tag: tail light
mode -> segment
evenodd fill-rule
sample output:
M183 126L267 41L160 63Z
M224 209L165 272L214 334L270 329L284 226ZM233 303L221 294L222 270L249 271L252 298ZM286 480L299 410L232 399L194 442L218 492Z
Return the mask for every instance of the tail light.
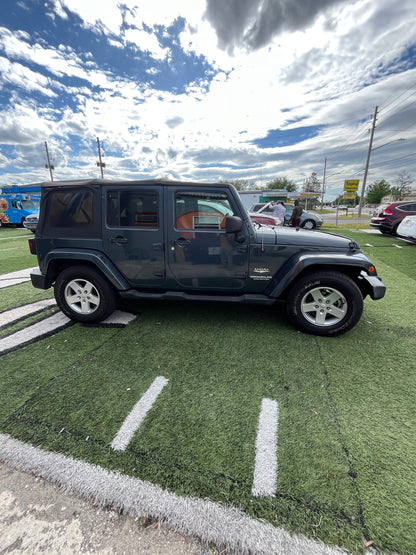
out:
M36 255L36 243L35 238L32 238L28 240L30 253L34 255Z
M388 209L393 205L391 204L385 208L383 212L384 215L393 215L393 212L390 210Z

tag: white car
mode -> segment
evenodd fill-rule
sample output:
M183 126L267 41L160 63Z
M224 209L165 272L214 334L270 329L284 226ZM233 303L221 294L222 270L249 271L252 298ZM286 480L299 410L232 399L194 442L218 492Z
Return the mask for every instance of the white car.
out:
M397 229L397 235L404 238L416 243L416 214L411 216L407 216L402 220Z

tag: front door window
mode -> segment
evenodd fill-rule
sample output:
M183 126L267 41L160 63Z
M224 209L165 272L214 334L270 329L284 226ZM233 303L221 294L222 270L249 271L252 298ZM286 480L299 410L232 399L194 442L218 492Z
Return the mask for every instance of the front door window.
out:
M236 214L226 193L200 191L192 191L176 191L174 198L173 239L170 243L169 262L172 273L181 286L199 289L220 288L239 288L244 286L246 275L245 269L247 265L248 257L244 245L237 242L234 234L227 234L225 230L226 217Z

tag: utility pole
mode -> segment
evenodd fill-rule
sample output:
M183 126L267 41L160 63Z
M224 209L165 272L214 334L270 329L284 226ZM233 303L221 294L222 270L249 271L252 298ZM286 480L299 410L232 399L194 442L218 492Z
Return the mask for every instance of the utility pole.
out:
M326 176L327 159L325 156L324 170L322 188L322 194L321 209L323 210L324 197L326 188L326 182L325 184Z
M378 108L378 106L376 106L373 118L372 126L371 131L369 147L367 157L365 170L364 175L361 192L361 195L358 210L358 218L360 218L364 201L364 196L367 177L371 153L374 134L376 123Z
M46 141L44 142L45 146L47 158L47 162L48 162L45 166L45 168L49 169L51 181L53 182L53 175L52 170L54 170L55 169L53 165L51 165L49 155L48 146Z
M100 143L98 136L97 138L97 144L98 148L99 162L97 162L97 166L100 167L101 173L101 178L104 178L103 171L104 166L105 168L105 163L102 162L101 154Z

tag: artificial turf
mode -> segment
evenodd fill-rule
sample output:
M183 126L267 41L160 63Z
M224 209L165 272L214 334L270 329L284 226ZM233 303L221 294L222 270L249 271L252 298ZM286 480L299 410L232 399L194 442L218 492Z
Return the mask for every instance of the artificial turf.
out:
M137 319L124 329L103 329L74 325L49 338L0 357L0 430L20 439L150 481L183 495L203 497L237 506L253 516L358 553L364 550L364 541L372 541L375 548L409 554L416 552L415 461L416 452L415 369L416 352L415 281L416 247L393 248L394 239L352 231L348 234L362 244L373 244L363 248L374 261L388 288L387 296L379 302L366 301L362 319L352 331L338 338L316 338L295 331L287 322L282 303L272 308L195 303L191 304L146 302L128 304L123 307L137 312ZM266 396L279 403L278 480L275 498L253 498L251 491L254 465L256 429L261 402ZM109 445L129 411L158 375L170 380L125 452L114 452ZM0 291L0 303L8 308L33 300L33 290L27 283Z

